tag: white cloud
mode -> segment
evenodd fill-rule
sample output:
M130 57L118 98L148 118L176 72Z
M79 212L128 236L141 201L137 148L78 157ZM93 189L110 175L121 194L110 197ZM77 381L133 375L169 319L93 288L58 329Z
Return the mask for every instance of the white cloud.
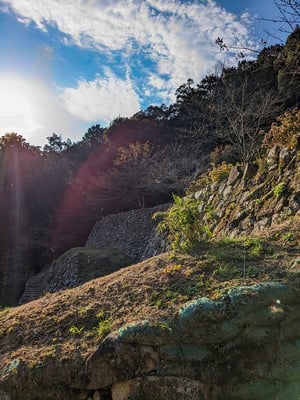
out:
M129 78L125 80L120 79L107 71L105 78L98 78L90 82L82 80L77 83L77 87L73 88L65 88L60 96L64 102L66 108L70 113L87 122L100 121L106 124L118 116L125 117L130 116L140 110L140 102L138 96L135 91Z
M149 85L150 85L155 88L161 90L165 85L165 81L158 76L153 74L149 76Z
M0 75L0 136L6 133L15 132L22 135L34 145L44 145L46 142L46 137L51 136L53 132L61 134L65 137L72 136L72 139L78 140L82 137L85 129L80 121L75 119L64 110L62 104L57 97L55 91L44 82L37 79L25 79L17 75L6 75Z
M99 122L106 124L118 116L130 116L140 110L142 97L153 96L165 103L174 101L175 90L190 77L197 82L206 74L211 72L218 61L224 61L224 55L213 42L218 36L222 37L228 46L236 45L236 38L249 47L254 46L250 36L251 23L249 14L245 13L239 18L218 6L215 1L145 0L42 0L2 0L0 7L3 12L14 12L20 22L27 26L33 23L39 29L46 33L49 27L56 28L62 33L61 40L65 46L77 45L82 48L90 48L109 56L112 61L116 53L120 54L125 68L126 78L121 78L108 70L92 80L78 79L76 87L60 88L60 95L48 84L41 80L54 54L53 49L48 46L42 47L38 65L39 81L25 82L18 78L14 93L19 92L21 100L16 112L12 115L9 110L0 112L0 134L11 131L16 131L24 135L34 144L45 144L45 138L55 132L76 140L80 139L89 123ZM136 79L132 61L135 55L140 76ZM0 103L5 104L5 99L1 97L1 75L0 77ZM147 65L145 53L150 60ZM136 80L140 83L138 90Z
M164 85L157 85L157 89L171 97L177 87L189 78L199 81L214 65L220 58L219 48L213 43L218 36L223 38L226 44L233 45L237 38L246 45L253 45L249 40L249 16L245 13L239 21L235 15L221 8L212 0L200 2L196 1L186 2L178 0L103 0L99 1L93 0L88 1L84 0L40 0L36 2L29 0L7 0L1 2L10 7L24 23L34 22L39 29L46 31L48 26L56 27L65 35L64 39L65 43L72 43L82 47L91 48L106 52L123 51L124 58L146 46L150 49L150 56L156 65L145 80L155 82L152 74L157 74L157 81L164 79ZM93 82L81 82L77 89L66 88L64 95L69 110L79 113L79 104L86 108L86 115L97 115L96 108L81 101L76 94L91 92L101 94L116 90L111 81L97 80ZM128 96L134 100L134 106L138 103L131 91ZM122 91L127 92L123 82L119 81ZM100 100L96 100L98 105L102 104ZM108 111L102 115L108 115Z

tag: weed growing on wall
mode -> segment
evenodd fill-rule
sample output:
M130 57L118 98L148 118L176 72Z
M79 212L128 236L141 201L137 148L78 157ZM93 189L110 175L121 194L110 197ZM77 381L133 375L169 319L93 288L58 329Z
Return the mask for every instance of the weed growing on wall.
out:
M273 192L274 196L277 198L281 198L285 189L285 185L284 183L280 183L274 187Z
M174 203L168 211L160 212L154 214L154 219L158 216L163 218L157 228L160 233L167 231L169 235L169 239L172 244L172 249L187 252L193 249L200 241L208 239L212 236L209 226L201 224L201 217L199 209L199 203L196 199L189 197L180 198L179 196L173 195Z

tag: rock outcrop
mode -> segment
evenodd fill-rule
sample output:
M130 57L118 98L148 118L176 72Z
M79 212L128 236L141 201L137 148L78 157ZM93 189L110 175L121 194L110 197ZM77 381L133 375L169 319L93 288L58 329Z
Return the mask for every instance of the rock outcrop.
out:
M100 345L97 351L87 360L84 372L88 390L99 390L111 387L113 400L141 399L146 400L181 400L208 399L236 400L296 399L300 394L300 308L296 293L284 285L269 283L237 288L229 290L227 297L215 301L204 298L197 299L181 309L174 322L154 326L148 320L121 328L115 335L107 337Z
M33 387L38 398L49 399L60 398L62 386L66 390L64 399L91 400L220 400L287 400L297 400L300 395L300 313L299 294L297 290L283 284L271 282L229 289L224 296L216 300L205 298L199 298L185 304L171 320L154 323L149 320L139 321L124 326L104 339L93 353L89 356L80 372L70 361L63 363L54 371L42 364L27 367L20 359L14 360L7 369L7 375L2 378L0 386L0 399L11 400L32 399ZM19 380L20 388L15 385L17 375ZM19 392L22 383L23 391Z

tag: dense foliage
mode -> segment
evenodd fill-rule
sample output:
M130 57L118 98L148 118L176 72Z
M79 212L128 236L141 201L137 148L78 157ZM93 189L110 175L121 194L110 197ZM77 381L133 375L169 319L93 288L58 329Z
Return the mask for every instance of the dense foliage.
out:
M298 105L300 84L299 74L300 28L296 28L289 36L285 46L278 45L263 49L255 60L240 62L237 67L225 68L219 74L207 76L196 85L191 79L177 89L175 103L171 105L152 106L128 118L117 118L107 129L97 125L91 127L79 142L63 141L60 135L54 134L48 138L48 144L42 149L32 146L21 136L16 133L6 134L0 138L0 304L14 304L21 294L27 277L38 272L63 251L71 247L84 244L93 223L101 216L109 213L154 205L170 201L173 194L182 194L185 188L209 166L211 152L213 163L222 165L222 161L239 162L245 167L257 158L262 142L273 142L273 138L264 137L263 131L267 131L279 115ZM280 127L272 127L274 135L280 136ZM292 114L291 118L299 118L299 114Z

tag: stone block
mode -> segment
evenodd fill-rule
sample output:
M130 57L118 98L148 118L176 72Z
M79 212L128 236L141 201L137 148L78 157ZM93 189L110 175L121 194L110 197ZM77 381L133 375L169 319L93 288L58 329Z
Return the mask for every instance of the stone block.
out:
M142 346L123 343L116 337L108 336L99 346L98 348L88 359L85 366L85 373L89 382L87 389L96 390L100 388L104 388L110 386L112 383L125 380L157 370L159 363L159 354L150 346Z
M174 343L176 340L172 328L164 325L155 325L148 321L140 321L130 324L126 325L119 330L118 334L119 338L122 342L129 343L136 343L148 345L152 346L156 346L165 344L170 343Z
M165 345L160 348L160 355L161 359L166 360L176 360L178 361L183 360L189 362L198 362L210 357L212 354L208 347L203 345L197 345L180 344L176 345Z
M153 376L151 377L137 378L133 380L125 382L119 382L112 385L112 399L115 400L192 400L204 400L204 395L202 386L198 381L184 378L172 377L159 377Z
M265 282L256 285L250 286L243 286L236 288L230 289L228 292L229 299L231 304L233 308L239 311L239 315L246 312L255 311L259 308L263 308L274 304L278 304L278 302L283 305L287 302L289 303L297 298L296 294L293 290L282 284L278 283L269 282Z

